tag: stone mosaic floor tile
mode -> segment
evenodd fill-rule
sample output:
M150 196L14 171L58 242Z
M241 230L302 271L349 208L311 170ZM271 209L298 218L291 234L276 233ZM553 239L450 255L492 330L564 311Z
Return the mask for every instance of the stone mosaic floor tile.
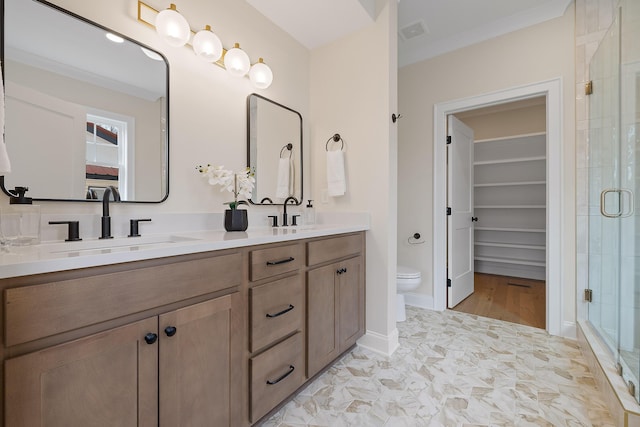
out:
M452 311L436 312L407 306L407 321L398 324L400 347L391 357L385 357L358 347L345 355L264 423L265 427L325 427L356 426L386 427L521 426L586 426L615 427L578 346L574 341L548 335L544 330Z

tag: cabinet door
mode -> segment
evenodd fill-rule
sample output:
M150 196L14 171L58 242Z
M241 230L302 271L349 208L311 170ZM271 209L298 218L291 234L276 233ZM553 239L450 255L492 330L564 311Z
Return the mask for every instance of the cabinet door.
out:
M354 344L359 337L363 335L364 331L364 313L365 307L364 294L364 264L362 255L340 263L337 270L337 277L339 301L339 352L342 353Z
M22 426L32 427L39 426L55 427L82 426L157 426L158 403L157 384L158 360L157 345L157 319L155 317L67 343L11 359L5 361L5 418L7 427ZM152 343L148 344L145 340L146 334L151 334Z
M241 360L237 352L236 338L242 335L242 325L238 325L238 317L239 292L218 298L161 315L159 320L160 338L159 358L160 364L160 426L227 426L236 425L234 407L241 399L238 386L241 381L239 371Z
M313 376L339 355L338 339L337 306L338 298L336 284L337 264L327 266L308 271L307 284L307 340L308 346L307 377Z

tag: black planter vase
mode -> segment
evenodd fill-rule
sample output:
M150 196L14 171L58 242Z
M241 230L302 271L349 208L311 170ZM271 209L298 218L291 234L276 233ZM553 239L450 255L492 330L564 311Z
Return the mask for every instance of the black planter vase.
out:
M242 209L226 209L225 212L224 226L226 231L245 231L248 226L248 221L247 210Z

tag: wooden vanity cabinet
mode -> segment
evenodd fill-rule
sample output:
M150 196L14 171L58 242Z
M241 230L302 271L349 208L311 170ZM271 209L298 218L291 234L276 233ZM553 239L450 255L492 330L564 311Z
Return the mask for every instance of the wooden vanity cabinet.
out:
M4 427L63 426L219 426L246 427L259 422L350 347L364 332L364 232L340 235L81 269L0 280L4 298L0 314L4 335L0 349L4 410Z
M6 427L59 426L239 426L242 418L242 345L244 338L243 302L239 286L242 281L242 253L186 256L180 261L165 259L164 263L136 262L120 271L112 271L108 268L88 269L85 274L96 271L102 274L82 277L82 270L68 279L65 273L23 279L45 283L5 288L6 337L22 344L3 348L4 355L18 353L4 361L4 419ZM66 331L64 316L72 316L81 327L109 310L85 305L97 304L108 305L119 304L111 311L121 315L122 306L152 306L142 312L115 319L85 329L99 328L104 330L69 340L63 337L76 331ZM54 329L63 335L22 343L36 333L30 322L40 323L42 315L60 319ZM52 304L58 310L53 310L44 303L41 312L22 312L35 301L42 303L38 290L48 295L56 287L67 293L66 304L61 300ZM77 295L83 295L82 286L89 286L101 282L106 288L101 302L95 298L78 300ZM129 293L122 291L121 282L111 282L116 277L127 282ZM150 283L160 292L176 291L163 296L153 295ZM152 307L158 299L168 302L166 306ZM166 274L167 269L173 272L166 276L152 274L153 270ZM183 276L182 287L172 281ZM178 299L183 295L190 296L185 302ZM47 277L66 279L47 281ZM108 298L115 292L118 298ZM33 351L22 351L34 347Z
M365 268L363 255L364 247L364 234L360 234L308 242L307 303L307 376L312 377L355 343L358 338L364 334L365 304Z
M5 423L6 427L21 426L158 426L157 378L158 374L158 345L148 345L143 338L150 333L157 337L157 319L146 319L128 325L70 342L6 360L5 365Z
M249 290L250 335L249 344L250 420L254 424L299 388L305 381L305 363L304 326L305 308L304 285L304 244L298 242L293 244L279 245L251 250L249 255L251 268Z

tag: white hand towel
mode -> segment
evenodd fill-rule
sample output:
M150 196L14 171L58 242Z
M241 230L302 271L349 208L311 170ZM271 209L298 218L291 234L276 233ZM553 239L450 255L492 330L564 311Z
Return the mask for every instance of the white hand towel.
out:
M327 151L327 176L328 196L341 196L345 194L346 190L346 183L344 165L344 152L341 150L337 150L333 151Z
M0 175L7 174L11 172L11 166L6 147L4 139L4 123L5 117L4 113L5 101L4 90L4 86L2 78L2 65L0 62Z
M279 158L277 178L276 197L285 199L291 195L290 189L291 177L291 158Z

